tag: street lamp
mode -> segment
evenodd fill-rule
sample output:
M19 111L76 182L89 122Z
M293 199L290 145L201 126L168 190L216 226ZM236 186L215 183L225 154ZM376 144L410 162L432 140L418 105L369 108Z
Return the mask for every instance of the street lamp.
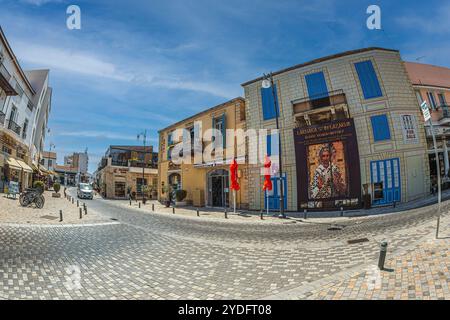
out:
M142 174L142 179L141 190L143 198L143 203L145 204L146 202L144 190L145 178L145 159L146 151L145 153L147 134L147 130L145 130L136 136L139 141L142 136L143 140L143 149L144 159L142 167L143 167Z
M276 129L278 130L279 154L279 169L280 191L280 218L286 218L284 204L284 191L282 157L282 153L281 132L279 126L279 111L277 107L278 103L277 102L277 95L275 91L273 76L272 71L271 73L263 75L263 80L262 85L264 89L272 88L272 92L276 117Z

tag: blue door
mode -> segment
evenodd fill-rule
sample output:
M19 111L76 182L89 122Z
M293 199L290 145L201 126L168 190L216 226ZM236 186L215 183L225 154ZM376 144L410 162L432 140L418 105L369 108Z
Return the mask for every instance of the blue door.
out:
M387 205L401 201L401 191L400 168L400 162L398 158L390 159L371 162L371 180L373 188L373 200L372 198L373 205Z
M269 210L280 210L280 200L281 192L280 187L281 189L280 181L279 177L272 177L272 181L273 187L272 191L265 192L265 208L267 211L267 202L269 205ZM287 209L287 182L286 175L283 176L284 190L284 208Z

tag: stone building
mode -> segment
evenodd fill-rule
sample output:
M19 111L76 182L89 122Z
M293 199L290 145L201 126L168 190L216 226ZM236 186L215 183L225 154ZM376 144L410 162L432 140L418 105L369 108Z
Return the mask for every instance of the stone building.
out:
M143 198L144 186L152 190L147 190L147 195L156 198L157 194L158 173L157 164L157 156L153 151L153 146L144 147L138 146L110 146L100 163L96 175L96 185L100 188L102 196L109 199L128 199L128 190L134 199Z
M424 101L426 101L430 109L434 129L437 141L442 181L445 187L450 186L450 179L449 175L450 167L449 154L450 148L449 144L450 140L450 112L449 108L450 94L450 69L443 67L419 63L405 62L406 69L416 93L417 98L420 104ZM437 169L435 153L432 138L430 125L425 123L431 179L435 183L437 183Z
M283 155L285 203L288 210L319 209L356 208L362 205L363 194L371 194L371 205L378 206L408 201L428 195L430 188L427 141L423 128L424 124L417 99L404 64L398 51L380 48L365 48L321 58L273 73L276 96L272 96L272 88L263 88L261 78L244 83L247 128L275 129L275 102L280 114L280 130ZM260 171L260 166L251 166L249 174L249 208L257 210L264 208L267 202L261 190L263 180ZM268 197L276 200L279 196L279 185ZM270 209L279 210L279 201L269 201ZM257 145L249 144L249 154L258 152ZM268 141L262 140L263 148L267 148Z
M235 129L245 129L245 103L243 98L236 98L201 112L159 131L158 200L163 201L169 198L169 192L180 189L187 191L187 203L195 206L220 207L233 207L235 197L230 189L230 165L234 157L240 163L237 176L240 186L240 190L236 192L236 200L237 208L248 208L248 174L246 162L246 151L245 140L239 141L234 138ZM186 143L187 154L181 155L189 160L182 163L173 161L175 148ZM217 137L206 133L213 128L217 130Z

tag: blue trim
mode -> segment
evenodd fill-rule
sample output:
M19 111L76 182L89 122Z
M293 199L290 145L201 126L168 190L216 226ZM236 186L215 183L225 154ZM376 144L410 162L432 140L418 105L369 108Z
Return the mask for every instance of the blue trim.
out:
M279 191L277 180L279 180L279 177L272 177L273 190L271 195L267 196L267 192L264 193L264 207L266 211L267 209L267 197L269 200L269 210L280 210L280 189ZM287 180L286 174L283 174L284 192L284 208L287 209L287 195L288 191Z
M328 97L328 90L325 78L323 72L319 72L315 73L309 74L305 76L305 80L307 85L308 93L310 98L317 99Z
M276 98L274 99L272 88L261 88L262 105L263 113L263 118L264 120L268 120L276 118L276 113L278 112L279 115L279 107L278 102ZM275 94L277 91L277 87L278 86L274 85ZM275 111L274 104L275 102L276 104L277 112Z
M400 159L398 158L389 159L376 161L370 161L371 184L383 182L383 199L372 200L374 206L379 206L392 204L394 202L401 202L401 180ZM396 184L395 177L397 173L397 182L398 186L396 188ZM374 172L373 167L374 163L376 166L376 172ZM389 177L391 180L391 187L388 183ZM394 168L396 163L397 168L397 172L395 172ZM374 179L374 173L376 173L376 179ZM388 170L388 163L390 167L390 170ZM381 165L384 168L381 171ZM380 178L383 174L383 179Z
M377 75L374 68L371 60L355 63L355 67L359 78L360 83L363 93L365 99L370 99L380 97L383 95L382 92Z
M391 138L388 119L386 114L381 114L383 115L373 116L371 118L372 128L374 141L377 142L379 141L390 140Z

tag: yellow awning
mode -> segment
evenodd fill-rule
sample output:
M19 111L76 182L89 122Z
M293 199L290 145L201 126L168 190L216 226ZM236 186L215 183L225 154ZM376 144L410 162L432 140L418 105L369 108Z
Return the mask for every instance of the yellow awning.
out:
M48 171L43 165L39 164L39 169L44 175L48 175L49 173Z
M32 173L33 171L33 169L24 162L20 160L17 160L17 161L21 167L22 167L25 172Z
M8 157L6 162L9 166L11 168L17 170L22 170L22 167L20 165L14 158Z

